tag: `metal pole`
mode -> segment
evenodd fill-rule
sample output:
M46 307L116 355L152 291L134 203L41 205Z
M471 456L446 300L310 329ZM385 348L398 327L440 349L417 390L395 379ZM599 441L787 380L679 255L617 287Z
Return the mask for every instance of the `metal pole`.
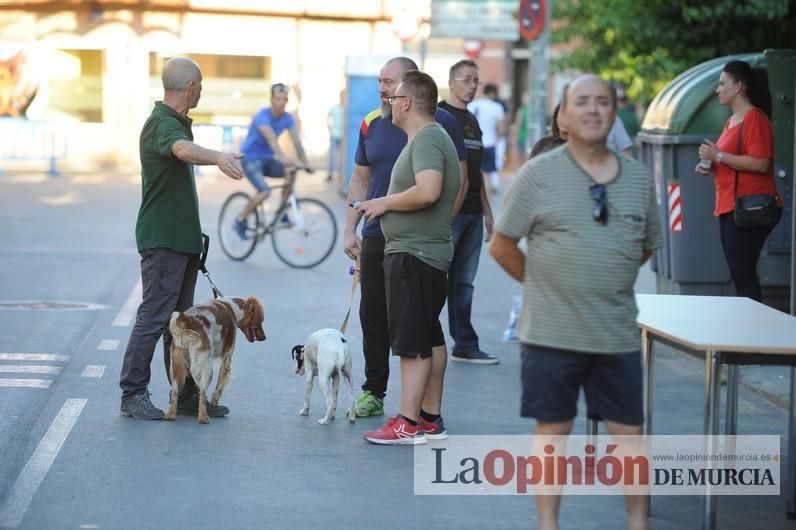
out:
M545 19L544 29L537 39L529 44L530 55L529 60L529 80L528 85L530 93L528 104L528 118L527 122L529 145L533 145L540 138L545 135L548 117L548 85L550 65L549 45L550 41L550 29L552 22L553 0L546 0Z
M796 316L796 193L791 193L792 202L791 207L791 239L790 243L791 255L790 266L791 264L790 293L790 314ZM793 165L791 173L791 184L796 180L796 155L793 158ZM796 126L794 126L794 143L792 153L796 153ZM793 97L796 98L796 91L794 91ZM792 369L792 375L795 373Z
M787 494L786 511L789 518L796 518L796 460L796 414L796 367L790 367L790 390L788 435ZM791 251L790 304L790 313L796 317L796 193L792 193L792 200L791 211L792 215L791 224L791 238L790 247ZM796 178L796 157L794 157L791 175L792 183ZM796 127L794 127L794 144L792 152L796 153ZM796 92L792 95L796 97Z
M790 394L789 411L788 434L787 484L786 514L790 518L796 518L796 367L790 367Z
M643 429L643 435L648 436L653 435L653 398L654 376L653 339L649 332L646 328L642 328L641 334L642 340L643 382L644 394L643 393L644 409L645 415ZM651 496L648 494L646 499L647 503L647 515L651 517Z
M711 455L716 455L716 437L719 432L719 415L721 364L718 352L713 350L705 350L705 379L705 406L704 433L706 437L705 446L706 454ZM702 530L716 530L716 507L712 486L708 485L702 500ZM717 465L711 460L707 463L708 471Z
M737 435L737 419L739 374L740 366L736 364L730 364L727 368L726 413L725 418L725 433L729 435Z

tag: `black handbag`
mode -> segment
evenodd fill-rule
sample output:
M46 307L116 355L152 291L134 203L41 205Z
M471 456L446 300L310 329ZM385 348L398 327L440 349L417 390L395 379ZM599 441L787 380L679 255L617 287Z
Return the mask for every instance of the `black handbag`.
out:
M739 172L736 168L735 172L734 191L734 219L735 225L739 228L773 228L779 221L781 214L781 209L777 204L775 196L767 194L757 194L737 197ZM743 130L743 121L739 132L738 149L738 155L741 155L741 146Z

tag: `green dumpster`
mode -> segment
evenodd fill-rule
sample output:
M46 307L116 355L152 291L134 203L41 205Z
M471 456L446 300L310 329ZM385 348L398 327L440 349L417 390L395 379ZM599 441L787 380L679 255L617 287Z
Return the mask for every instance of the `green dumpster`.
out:
M717 220L712 214L715 194L712 177L703 177L693 171L699 161L697 149L704 139L716 140L731 112L720 104L714 92L724 63L737 58L768 70L773 107L772 117L775 139L775 179L786 204L782 219L767 241L760 258L758 269L764 292L764 302L786 309L789 296L792 207L794 124L794 109L796 50L767 50L763 53L747 54L714 59L694 67L674 79L655 97L648 109L639 135L641 159L647 164L654 176L662 226L665 230L664 247L653 255L652 265L657 277L657 291L662 294L735 295L722 251Z

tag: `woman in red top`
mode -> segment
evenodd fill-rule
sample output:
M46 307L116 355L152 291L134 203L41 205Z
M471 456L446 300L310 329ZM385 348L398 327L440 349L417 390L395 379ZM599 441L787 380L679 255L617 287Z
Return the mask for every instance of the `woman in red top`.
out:
M778 195L773 174L773 132L770 119L771 103L765 70L754 69L745 61L730 61L723 67L716 92L720 103L731 108L732 112L716 144L707 140L699 147L699 159L712 161L712 169L705 169L698 164L696 172L705 176L713 171L715 175L716 201L714 213L719 219L722 245L731 276L738 296L761 300L761 289L757 274L757 264L763 246L772 228L737 228L734 222L733 215L735 195L739 197L757 194L776 195L781 214L782 200ZM735 188L736 170L738 174L737 194Z

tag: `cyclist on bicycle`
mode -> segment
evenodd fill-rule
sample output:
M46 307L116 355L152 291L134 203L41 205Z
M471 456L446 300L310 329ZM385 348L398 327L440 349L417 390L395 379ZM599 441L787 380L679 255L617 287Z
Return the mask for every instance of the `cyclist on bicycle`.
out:
M288 100L288 87L281 83L276 83L271 86L271 107L262 109L255 114L246 137L241 147L241 152L245 157L242 162L243 171L258 193L240 214L235 222L235 232L244 240L248 238L245 218L263 201L268 197L270 190L263 176L293 178L296 170L296 162L284 154L278 145L278 138L284 131L288 131L302 166L309 167L304 149L298 133L293 115L285 110ZM283 199L289 194L290 188L286 186L283 190Z

